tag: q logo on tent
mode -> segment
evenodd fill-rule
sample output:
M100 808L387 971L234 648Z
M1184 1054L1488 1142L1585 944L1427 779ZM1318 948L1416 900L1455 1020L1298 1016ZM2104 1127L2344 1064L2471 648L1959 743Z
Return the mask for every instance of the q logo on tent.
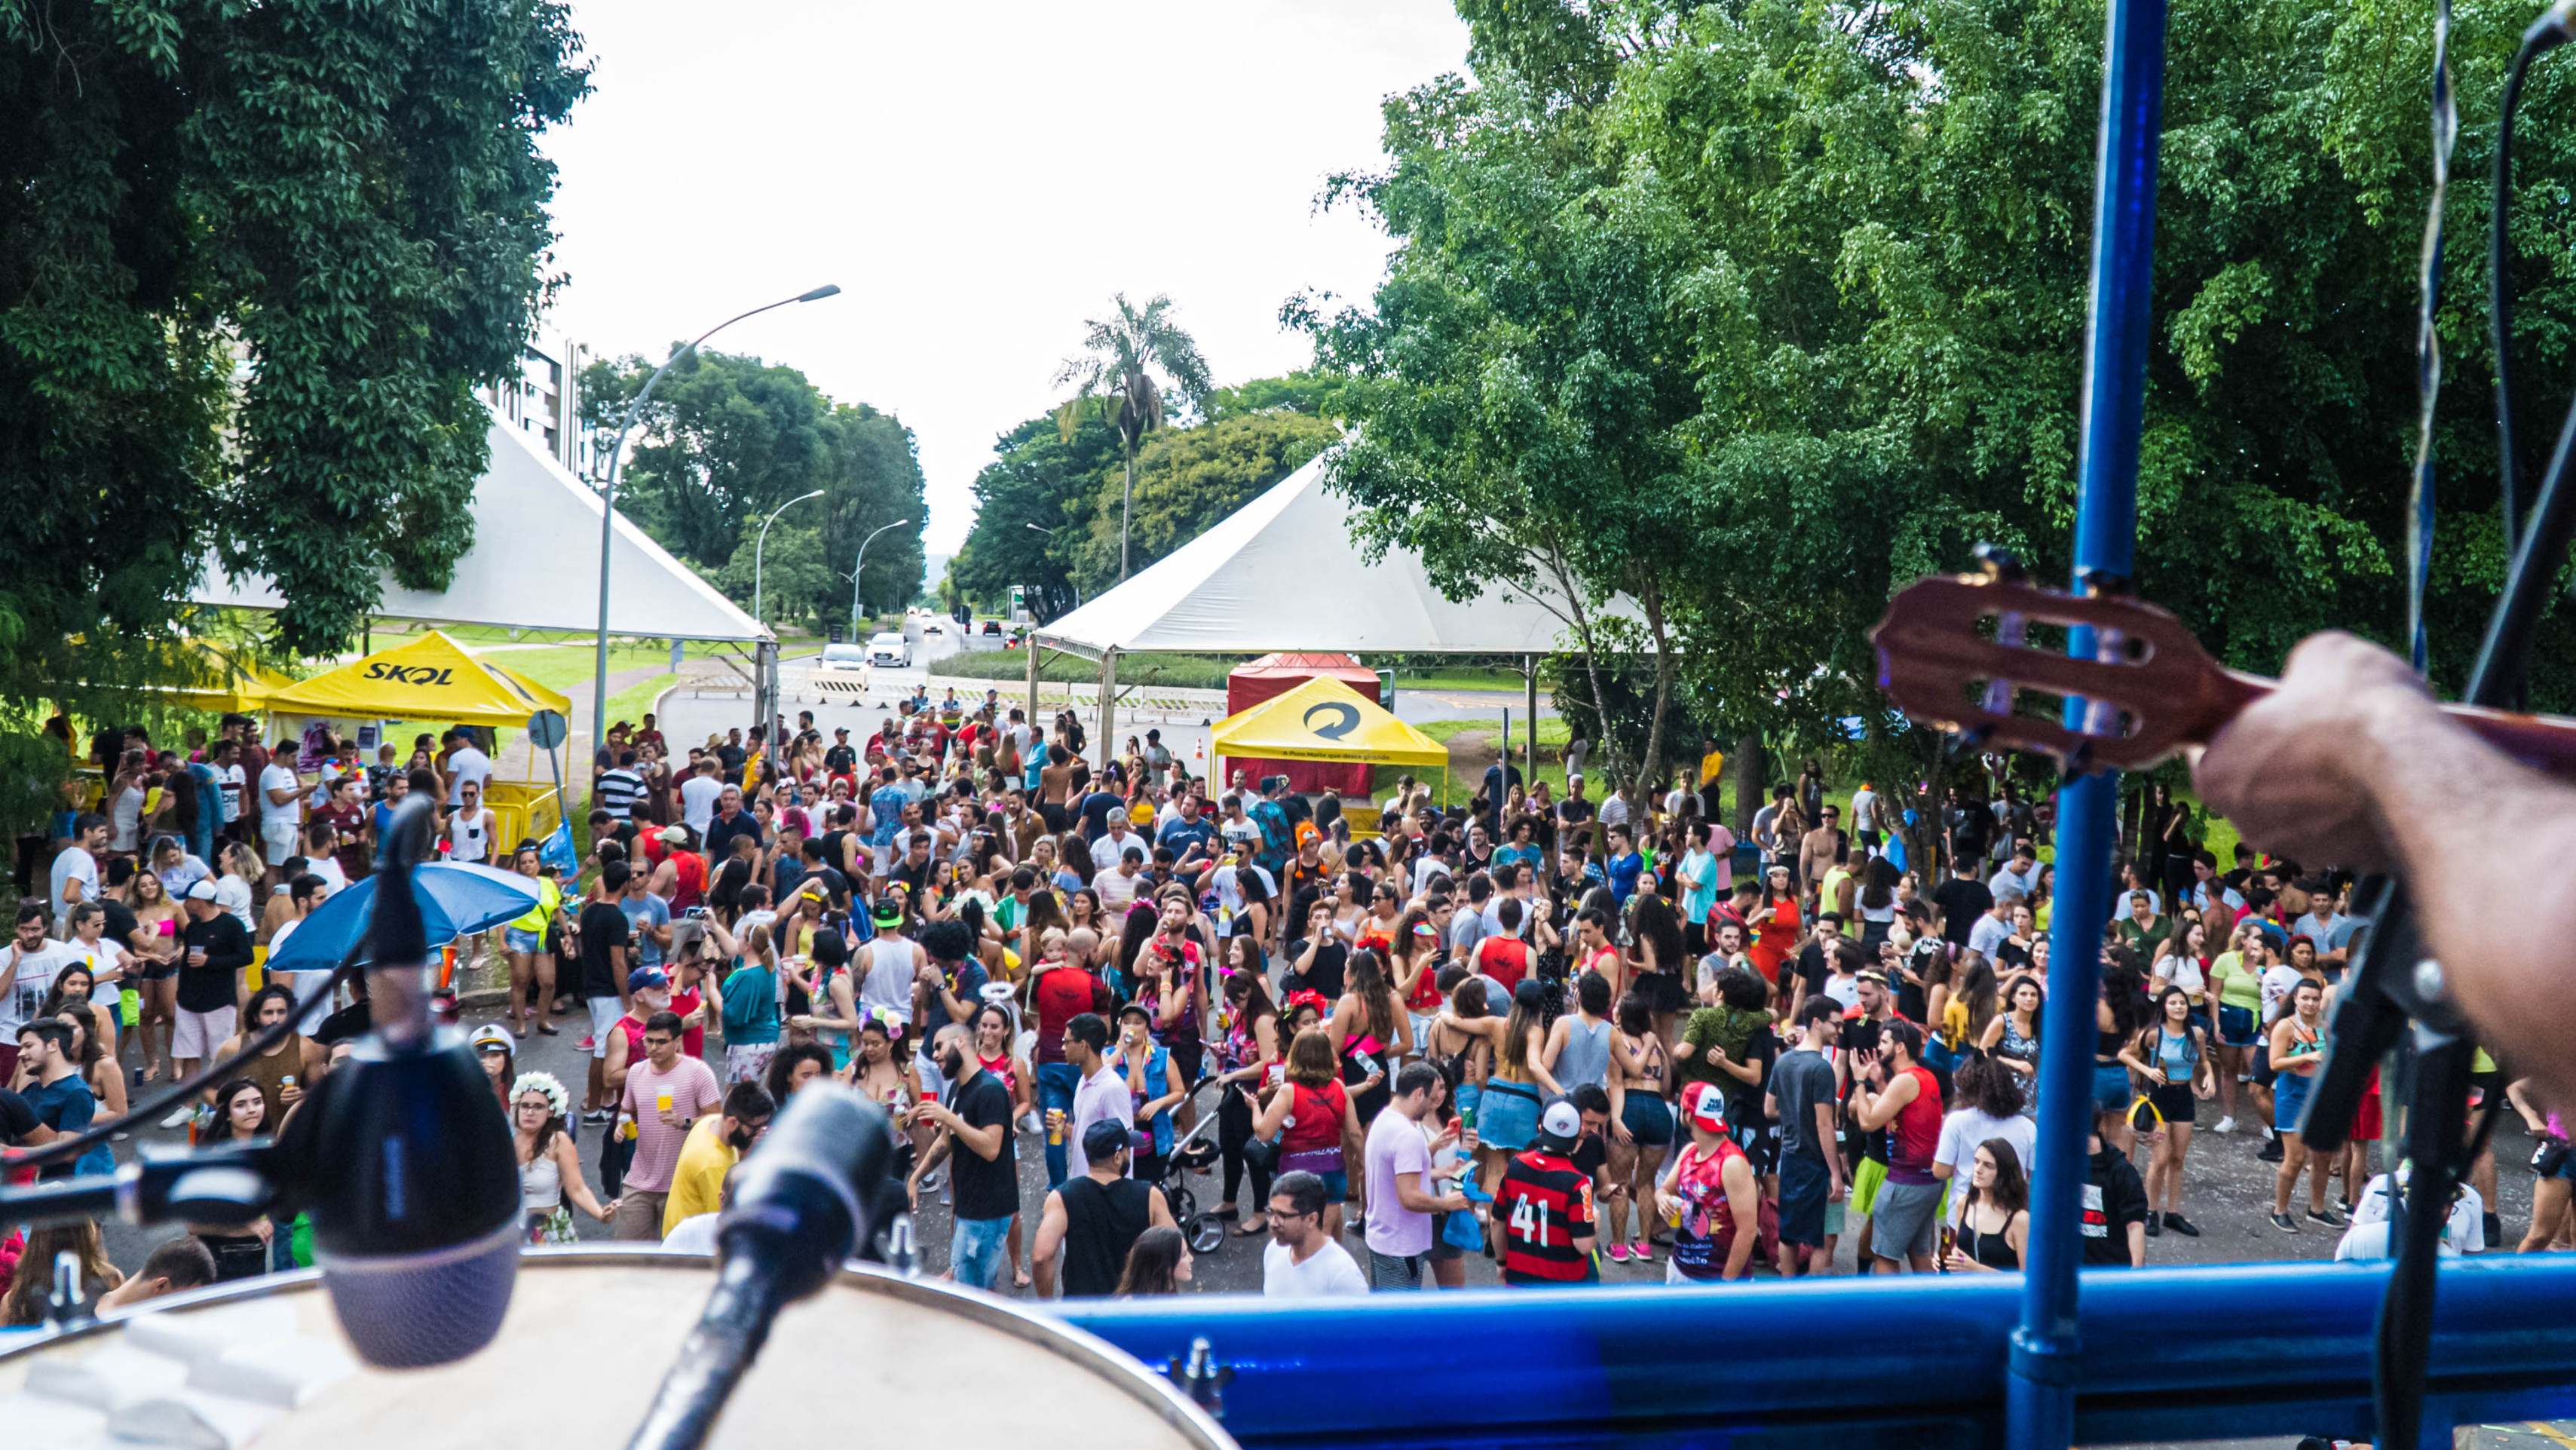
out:
M1357 708L1345 702L1327 701L1310 707L1302 717L1302 723L1313 734L1323 739L1338 741L1358 727L1361 717ZM1318 725L1317 715L1329 716L1328 723Z

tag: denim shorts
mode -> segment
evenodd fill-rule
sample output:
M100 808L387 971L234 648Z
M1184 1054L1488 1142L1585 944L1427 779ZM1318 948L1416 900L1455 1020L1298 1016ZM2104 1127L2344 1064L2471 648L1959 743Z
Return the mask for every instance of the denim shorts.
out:
M951 1274L960 1285L989 1291L1003 1267L1011 1217L979 1220L959 1219L954 1222L950 1252Z
M505 948L512 952L534 954L543 951L543 935L539 932L523 930L515 927L505 929Z
M2134 1100L2128 1069L2119 1063L2103 1064L2097 1061L2093 1085L2095 1107L2100 1110L2126 1110Z

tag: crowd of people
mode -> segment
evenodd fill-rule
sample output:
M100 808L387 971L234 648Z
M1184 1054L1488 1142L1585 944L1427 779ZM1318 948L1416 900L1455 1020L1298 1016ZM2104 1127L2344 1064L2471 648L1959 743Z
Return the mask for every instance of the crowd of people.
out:
M464 730L372 768L328 734L261 745L237 716L212 740L160 753L135 732L97 743L100 794L61 819L0 965L0 1135L23 1148L116 1121L129 1099L294 1015L300 1030L170 1116L205 1140L274 1133L363 1024L356 1003L319 1000L320 975L258 972L311 909L366 871L389 805L412 792L438 800L442 850L522 873L538 901L526 916L454 946L456 972L508 982L503 1018L472 1036L516 1139L529 1242L569 1242L583 1214L624 1240L706 1249L734 1165L793 1093L829 1077L885 1105L914 1203L938 1194L953 1223L936 1268L977 1287L1072 1295L1168 1293L1192 1281L1196 1231L1261 1241L1263 1291L1281 1297L1464 1286L1472 1258L1517 1287L1595 1282L1604 1263L1655 1266L1674 1285L1832 1273L1846 1246L1863 1273L2017 1272L2026 1248L2034 1081L2044 1052L2090 1052L2095 1114L2081 1229L2087 1264L2140 1266L2157 1236L2195 1236L2194 1132L2261 1136L2275 1230L2341 1234L2341 1253L2383 1252L2386 1178L2374 1095L2345 1153L2314 1159L2294 1134L2356 930L2344 877L2241 851L2227 864L2190 847L2185 812L2157 791L2138 802L2088 1043L2046 1040L2053 868L2042 860L2047 801L1829 793L1816 764L1755 811L1743 846L1723 820L1717 751L1664 790L1523 784L1500 766L1474 804L1444 809L1407 778L1386 801L1306 797L1281 778L1200 779L1150 731L1095 769L1081 721L950 696L908 698L860 738L801 719L676 749L653 725L614 727L593 764L588 855L573 872L493 838L486 749ZM2571 1182L2563 1110L2488 1060L2482 1090L2506 1095L2544 1148L2523 1250L2568 1246ZM310 1260L300 1223L187 1234L218 1279ZM2490 1155L2454 1216L2453 1249L2505 1248ZM529 1037L571 1032L588 1058L578 1086L515 1063ZM96 1256L96 1233L45 1229L25 1249ZM176 1249L136 1277L181 1284L200 1261ZM24 1273L0 1312L25 1324L39 1302ZM1043 1158L1044 1194L1023 1194L1020 1154ZM109 1141L52 1173L110 1167Z

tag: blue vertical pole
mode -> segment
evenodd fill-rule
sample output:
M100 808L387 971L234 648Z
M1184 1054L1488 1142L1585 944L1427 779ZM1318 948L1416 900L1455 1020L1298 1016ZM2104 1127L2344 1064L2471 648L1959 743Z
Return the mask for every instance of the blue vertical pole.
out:
M2110 857L2117 822L2118 776L2106 771L2079 778L2059 793L2051 979L2038 1086L2040 1103L2021 1320L2013 1338L2007 1394L2010 1443L2017 1450L2065 1450L2073 1439L2081 1211L2092 1110L2092 1052L2104 925L2109 917ZM2150 317L2156 179L2163 82L2165 0L2110 0L2100 129L2074 553L2075 587L2098 577L2129 578L2134 554L2135 495ZM2069 653L2090 656L2096 647L2090 629L2071 635ZM2068 724L2081 725L2082 703L2069 701Z

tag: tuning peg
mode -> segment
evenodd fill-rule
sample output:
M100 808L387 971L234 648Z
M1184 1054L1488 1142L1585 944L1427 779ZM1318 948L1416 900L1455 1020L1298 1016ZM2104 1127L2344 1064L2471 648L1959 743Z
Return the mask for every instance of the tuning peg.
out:
M1972 552L1989 577L1998 581L2018 582L2027 579L2027 571L2017 555L2001 546L1981 541Z

